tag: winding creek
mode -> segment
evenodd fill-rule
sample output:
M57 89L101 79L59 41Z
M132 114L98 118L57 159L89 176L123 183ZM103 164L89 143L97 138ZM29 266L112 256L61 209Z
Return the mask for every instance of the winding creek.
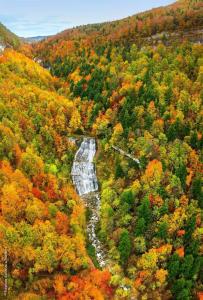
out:
M96 151L96 142L94 138L84 138L78 150L75 155L71 173L73 182L77 192L81 197L84 201L86 206L91 210L91 214L90 219L87 225L87 232L90 243L94 246L97 260L101 268L106 265L106 256L103 248L101 243L96 234L96 227L99 220L100 202L100 196L98 190L98 182L94 162L93 162Z

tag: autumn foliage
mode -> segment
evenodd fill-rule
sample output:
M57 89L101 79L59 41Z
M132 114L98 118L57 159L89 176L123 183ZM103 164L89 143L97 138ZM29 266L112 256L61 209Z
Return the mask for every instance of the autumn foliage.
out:
M202 116L203 50L201 33L202 27L202 0L187 0L136 15L119 21L83 26L68 30L33 45L22 45L18 52L8 48L0 54L0 257L8 256L8 293L11 299L55 299L59 300L108 299L122 300L135 299L175 299L179 300L202 299L202 210L203 206L202 177ZM101 199L97 235L107 254L108 262L106 269L99 268L94 248L87 236L87 223L91 217L91 211L85 208L84 201L76 193L71 180L71 169L77 146L70 137L74 136L79 141L84 135L96 137L98 151L95 157ZM0 260L0 299L4 286L4 261Z

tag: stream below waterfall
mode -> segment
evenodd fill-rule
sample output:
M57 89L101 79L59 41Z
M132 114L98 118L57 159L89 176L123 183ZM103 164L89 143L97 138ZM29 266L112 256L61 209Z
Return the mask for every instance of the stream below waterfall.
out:
M96 151L96 142L94 138L84 138L77 152L76 152L71 172L73 182L77 192L81 197L84 200L86 207L90 208L91 214L89 221L87 225L87 230L88 238L90 242L94 247L96 256L100 267L104 267L106 264L106 256L101 243L96 234L96 227L99 221L100 201L100 196L98 190L98 183L95 166L93 161Z

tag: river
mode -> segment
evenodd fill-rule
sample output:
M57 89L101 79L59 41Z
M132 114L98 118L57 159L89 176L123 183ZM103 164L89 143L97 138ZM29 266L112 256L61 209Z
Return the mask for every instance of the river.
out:
M105 267L106 263L106 256L102 244L98 238L96 234L96 227L99 221L100 203L100 195L98 189L98 182L96 172L95 165L93 161L96 153L96 142L94 138L84 138L77 152L76 152L71 172L73 182L77 192L81 197L84 201L85 205L91 210L91 215L89 221L87 225L87 232L90 243L94 246L95 250L96 257L100 267Z

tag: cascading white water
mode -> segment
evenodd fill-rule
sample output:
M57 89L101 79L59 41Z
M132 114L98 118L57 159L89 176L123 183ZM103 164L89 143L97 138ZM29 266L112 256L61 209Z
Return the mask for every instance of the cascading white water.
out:
M82 195L97 191L98 189L98 184L96 175L95 168L93 161L96 151L96 144L94 139L90 138L84 138L83 143L82 141L81 145L76 154L75 157L71 173L73 180L73 182L76 188L79 195Z
M91 138L84 138L80 146L80 147L76 153L73 164L71 173L74 185L78 193L84 200L86 205L91 211L91 217L87 226L87 231L89 239L95 249L96 254L98 263L99 263L100 267L104 267L106 264L105 258L105 254L102 248L102 244L97 237L96 232L96 227L99 220L100 201L100 197L98 191L98 183L95 168L93 161L96 151L96 144L95 139Z

